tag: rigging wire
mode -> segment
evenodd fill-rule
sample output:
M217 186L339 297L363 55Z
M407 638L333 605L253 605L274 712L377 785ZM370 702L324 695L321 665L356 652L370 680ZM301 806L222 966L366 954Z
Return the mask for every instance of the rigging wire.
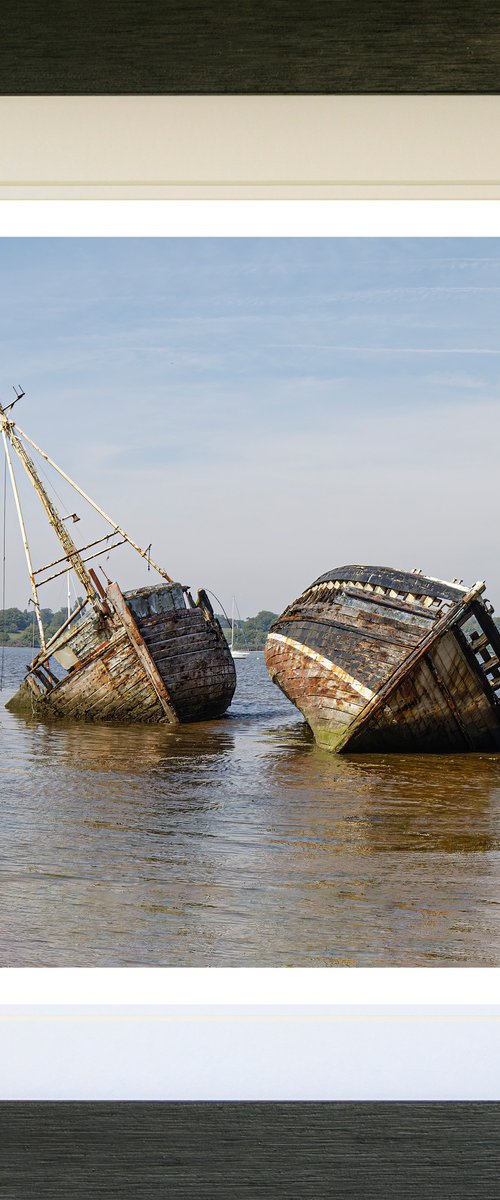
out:
M66 502L61 496L58 491L53 480L49 475L40 461L41 455L38 450L38 456L36 460L36 467L39 472L44 478L49 490L52 490L62 509L67 507ZM107 541L115 536L116 528L109 533L102 536L102 541ZM76 599L76 592L72 574L70 574L71 582ZM73 572L73 567L70 565L69 572ZM105 561L109 562L109 552ZM147 554L151 548L151 543L146 552ZM150 564L148 560L148 572L150 569ZM111 546L110 551L117 547ZM76 490L71 484L72 491ZM41 584L49 581L42 580ZM82 552L78 551L79 555ZM39 571L34 574L39 574Z
M208 594L212 596L220 606L228 624L229 628L231 627L231 622L220 600L210 589L206 588L205 590Z
M5 627L6 623L5 606L6 582L6 511L7 489L7 458L4 452L3 504L3 530L2 553L2 640L0 659L0 690L3 690L5 654Z
M115 533L119 533L142 558L147 558L148 562L168 583L174 582L165 570L147 556L146 552L114 521L110 518L98 504L86 493L44 452L36 444L21 428L17 425L17 436L26 442L46 460L69 484L107 523L113 527Z
M242 634L244 646L248 645L247 644L247 640L246 636L242 627L244 623L235 597L233 597L233 601L237 616L240 628L238 633Z
M39 456L36 462L36 467L39 472L43 475L48 486L54 493L62 508L65 506L65 501L61 497L58 492L53 481L49 476L39 460L40 456Z
M30 603L32 604L32 636L31 659L32 664L35 657L35 607L31 597L28 601L28 611ZM30 688L30 698L32 715L34 718L36 714L35 699L34 694Z
M67 508L67 503L61 496L55 485L53 478L48 473L40 460L42 458L41 451L37 450L36 468L45 481L50 496L50 491L53 492L62 509ZM69 575L75 598L77 605L78 601L73 576L73 572L74 568L71 564L66 575ZM112 530L111 532L103 536L102 541L107 541L114 537L116 531ZM37 585L39 586L51 580L43 580ZM72 484L70 484L71 490L76 490ZM37 571L34 575L38 575L41 571ZM69 555L66 558L69 564ZM110 547L111 550L116 547ZM82 552L78 551L79 555Z

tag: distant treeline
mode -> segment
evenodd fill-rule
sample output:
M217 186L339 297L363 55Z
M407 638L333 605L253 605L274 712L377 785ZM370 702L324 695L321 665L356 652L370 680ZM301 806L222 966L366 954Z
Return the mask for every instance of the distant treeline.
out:
M0 645L27 646L39 646L39 635L37 622L32 608L23 611L16 608L0 609ZM55 633L67 617L67 608L54 612L48 608L41 609L42 620L47 640Z
M23 611L16 608L0 609L0 645L25 646L39 646L39 636L37 623L32 608ZM263 610L254 617L235 621L235 646L240 649L257 650L263 649L269 627L276 618L278 614ZM54 634L66 619L67 609L61 609L55 612L47 608L41 610L43 624L47 640ZM219 622L230 640L230 626L224 616L219 615Z

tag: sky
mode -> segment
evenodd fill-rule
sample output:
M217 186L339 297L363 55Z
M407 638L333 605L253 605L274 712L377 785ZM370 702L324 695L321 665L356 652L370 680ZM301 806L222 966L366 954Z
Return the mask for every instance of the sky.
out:
M500 418L500 240L488 238L144 238L0 238L0 402L9 404L19 383L27 394L12 411L22 428L89 492L177 580L213 591L229 611L233 594L243 617L267 608L278 613L319 575L333 567L354 562L420 569L440 578L487 579L487 596L500 607L500 564L496 544ZM25 608L31 594L11 495L7 499L6 604ZM34 493L18 478L36 566L59 556ZM84 505L57 482L59 505L83 519L71 529L81 546L98 532L96 523L85 523ZM154 581L137 558L118 561L122 589ZM48 586L41 601L55 608L64 602L65 580Z

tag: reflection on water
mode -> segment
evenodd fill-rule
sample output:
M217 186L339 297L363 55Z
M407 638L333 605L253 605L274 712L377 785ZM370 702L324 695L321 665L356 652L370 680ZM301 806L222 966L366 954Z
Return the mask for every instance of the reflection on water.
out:
M155 966L500 965L500 755L335 757L317 748L299 715L268 679L261 654L237 661L238 689L230 713L219 721L175 728L48 724L0 711L0 800L2 825L0 966ZM4 703L23 674L27 651L6 649Z

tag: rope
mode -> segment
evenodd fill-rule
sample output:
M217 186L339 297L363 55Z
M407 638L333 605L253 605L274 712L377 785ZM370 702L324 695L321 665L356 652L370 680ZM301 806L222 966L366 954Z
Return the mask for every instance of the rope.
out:
M235 597L234 600L234 604L236 612L240 627L238 632L243 636L243 642L246 647L247 641L246 636L242 628L241 628L243 624L243 620L240 612Z
M49 489L51 488L60 504L63 509L66 502L62 499L57 490L52 479L48 475L46 471L41 462L37 459L36 467L39 471L44 477Z
M220 600L210 589L206 588L205 591L214 598L219 605L228 623L229 628L231 628L231 622Z
M7 486L7 458L4 453L3 505L3 533L2 556L2 635L1 633L2 642L0 660L0 690L3 690L5 654L5 627L6 623L5 616L5 600L6 578L6 508Z
M33 662L35 655L34 653L35 649L35 609L33 605L32 616L32 656L31 661ZM30 688L30 697L32 717L35 717L36 713L35 704L35 698L33 693ZM34 603L31 599L28 603L28 607L29 609L29 602Z

